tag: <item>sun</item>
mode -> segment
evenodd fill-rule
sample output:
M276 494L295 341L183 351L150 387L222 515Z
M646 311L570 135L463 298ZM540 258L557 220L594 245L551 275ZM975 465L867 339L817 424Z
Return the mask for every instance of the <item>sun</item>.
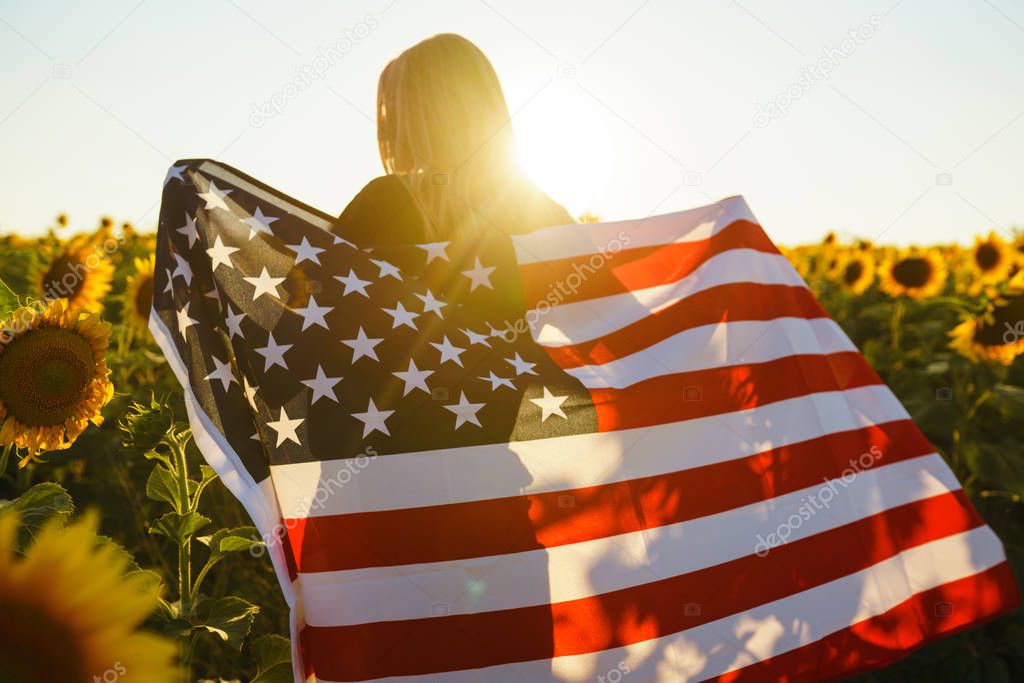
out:
M588 210L601 214L600 199L606 194L610 181L613 160L609 142L611 135L602 122L604 117L594 116L595 102L576 86L557 82L547 88L515 116L514 123L521 164L531 179L555 200L563 205L575 217Z

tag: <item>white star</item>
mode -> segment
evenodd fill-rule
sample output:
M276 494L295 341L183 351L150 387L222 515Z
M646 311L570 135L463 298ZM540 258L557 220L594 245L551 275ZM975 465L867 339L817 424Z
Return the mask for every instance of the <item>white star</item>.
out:
M564 419L568 419L560 406L567 400L568 396L556 396L552 394L546 386L543 389L543 394L542 398L528 400L541 408L542 412L541 420L542 422L552 415L558 415Z
M371 398L366 412L360 413L353 413L352 416L364 423L363 437L364 438L374 431L379 431L390 437L388 429L385 422L395 411L391 410L379 411Z
M176 276L180 275L185 281L186 285L190 285L193 274L190 266L186 260L182 258L180 254L175 253L174 256L176 262L176 266L173 275Z
M167 280L163 292L167 293L172 291L172 286L173 274L171 269L165 267L165 271L167 275Z
M228 246L224 244L220 235L216 235L214 246L206 250L212 261L212 269L216 270L219 265L225 265L232 268L234 267L229 257L233 253L240 250L238 248Z
M459 330L468 337L471 345L480 344L488 347L492 347L489 341L488 342L489 335L477 333L467 328Z
M208 380L215 379L221 381L224 391L227 391L231 383L238 383L232 370L230 363L224 363L214 356L210 355L215 365L215 370L207 375L204 379Z
M290 344L277 344L271 331L268 336L268 346L253 349L265 358L265 372L275 365L279 365L287 370L288 367L284 359L284 353L288 351L294 345Z
M335 245L340 244L344 244L354 249L357 248L355 244L339 236L335 235L333 242Z
M404 308L403 304L399 301L396 305L396 309L389 309L385 308L382 310L392 316L394 320L392 330L402 325L406 325L414 330L418 329L413 321L419 314L414 312L408 311Z
M486 404L482 403L469 403L463 390L460 394L460 398L459 403L443 406L456 415L455 431L467 422L480 427L482 426L475 414Z
M338 402L333 387L343 379L342 377L328 377L321 366L318 364L316 375L313 379L307 380L302 380L302 383L313 390L313 393L310 404L315 404L320 398L325 397L335 402Z
M244 277L243 279L254 286L255 290L252 296L253 301L265 294L268 294L278 298L277 286L285 281L286 277L275 278L270 276L265 266L263 266L260 276L252 277Z
M234 190L220 190L211 179L208 191L204 193L200 193L198 196L206 201L205 209L220 208L228 211L228 205L224 202L224 198Z
M269 226L280 218L267 216L262 212L261 208L257 206L254 214L249 218L241 220L242 222L249 226L250 230L249 237L250 241L257 233L273 234Z
M484 286L490 289L493 289L490 279L490 274L497 268L493 267L483 267L478 256L475 260L474 269L463 271L461 273L471 279L470 292L474 291L479 286Z
M450 242L437 242L435 243L428 243L415 245L427 252L427 264L429 264L435 259L441 259L445 261L450 261L445 249Z
M494 327L492 324L488 323L488 328L489 336L498 338L505 342L510 343L515 340L515 332L510 324L505 330L500 330Z
M178 181L185 182L182 172L187 169L187 165L177 166L172 165L165 176L164 185L165 186L173 179L177 179Z
M241 321L245 319L244 312L234 313L229 303L227 305L227 314L225 318L230 339L236 336L245 338L241 328Z
M297 313L303 317L303 322L302 331L314 325L319 325L326 329L330 329L325 319L325 314L333 310L333 307L318 306L314 296L310 295L308 302L306 307L292 309Z
M295 265L305 260L308 260L320 266L318 255L326 250L322 248L312 246L308 241L307 237L303 236L302 240L299 244L289 245L284 245L296 253Z
M185 218L185 225L175 230L175 231L188 237L188 245L190 249L194 246L194 243L200 239L196 230L195 219L188 216L186 211Z
M366 288L372 281L361 280L354 272L351 268L348 276L334 276L334 278L345 285L343 297L354 291L357 291L364 296L369 298Z
M419 370L412 359L410 358L409 363L409 367L407 371L399 371L391 373L398 377L405 383L403 396L407 395L414 389L420 389L429 394L430 390L425 381L428 376L432 375L434 371L426 370Z
M290 419L286 413L285 408L281 406L279 420L275 421L267 421L267 426L273 429L277 432L277 436L276 447L280 447L285 441L292 441L297 444L301 445L296 429L305 421L302 418Z
M384 339L380 338L368 338L365 333L362 327L359 327L356 339L342 340L342 343L353 349L353 354L352 363L364 356L368 357L379 362L378 358L375 351L375 346L379 344Z
M403 279L398 268L389 262L382 260L370 259L370 261L377 265L380 270L379 277L380 278L391 276L401 281Z
M191 302L186 302L183 308L177 312L177 319L179 331L182 338L186 338L186 331L190 326L198 324L198 321L189 317L189 307Z
M488 377L479 377L479 379L490 382L492 391L496 390L499 386L507 386L508 388L515 389L515 387L510 378L505 378L497 376L493 371L490 371Z
M463 366L460 356L465 350L454 346L445 335L441 344L431 342L431 345L437 349L441 354L439 365L449 360L454 362L461 367Z
M517 351L514 358L510 358L504 359L515 368L516 375L527 374L537 375L538 373L532 369L537 365L523 360Z
M248 402L254 411L258 410L255 401L255 395L259 388L258 386L251 385L247 377L243 376L243 391Z
M443 302L435 298L431 291L427 288L426 295L415 294L424 304L424 313L433 312L437 314L439 318L444 318L441 309L447 305Z

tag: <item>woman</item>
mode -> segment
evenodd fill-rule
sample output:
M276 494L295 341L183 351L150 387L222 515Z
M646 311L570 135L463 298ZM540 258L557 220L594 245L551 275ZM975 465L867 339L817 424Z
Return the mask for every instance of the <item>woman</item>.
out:
M499 81L491 63L473 43L456 34L440 34L412 46L388 64L380 75L377 98L378 145L386 175L371 181L352 201L338 219L337 232L354 242L365 244L398 244L464 240L493 229L515 235L547 226L574 222L566 210L547 196L528 179L520 167L509 111Z
M541 227L574 222L566 210L539 190L520 169L508 108L493 66L478 48L460 35L440 34L411 47L387 65L379 78L377 109L379 150L386 174L370 182L341 214L335 232L360 246L387 246L451 241L447 253L457 263L461 244L467 251L488 238L525 233ZM518 540L533 539L533 550L544 552L529 514L529 502L520 507L506 506L499 517L484 525ZM525 658L544 660L553 656L553 622L550 610L537 607L519 620L520 628L537 635L531 642L543 644L543 652L533 648ZM511 448L505 458L493 459L489 475L525 490L532 478ZM486 583L469 568L456 580L481 589L465 601L467 612L479 604L484 612L491 597ZM435 542L441 548L451 545L449 529L423 528L419 543ZM544 561L534 567L535 582L545 590L549 581ZM503 425L490 425L489 434L500 444ZM518 399L503 395L511 404L521 399L525 384L516 388ZM486 633L468 632L467 641L488 637ZM515 409L508 414L509 430L515 421ZM487 651L485 642L475 649Z

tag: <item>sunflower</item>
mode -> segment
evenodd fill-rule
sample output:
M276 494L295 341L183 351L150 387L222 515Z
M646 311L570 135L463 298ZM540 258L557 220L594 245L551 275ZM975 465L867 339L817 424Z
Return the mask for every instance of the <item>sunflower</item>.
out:
M846 289L854 294L861 294L868 289L874 280L875 270L874 260L870 254L864 251L845 257L832 272L832 278L837 281Z
M146 588L141 575L125 576L129 557L115 545L97 541L95 515L86 515L82 520L64 528L55 520L45 525L22 556L16 547L18 515L11 513L0 515L0 635L0 679L22 683L87 682L125 677L139 683L166 683L180 675L174 668L175 647L172 641L137 629L158 604L156 591Z
M975 242L971 255L971 262L974 272L982 284L997 284L1005 280L1016 259L1011 247L994 232L990 232L986 238L976 237Z
M103 306L103 297L110 291L114 268L101 248L88 236L79 236L69 241L62 251L52 257L39 275L39 288L43 299L67 298L71 308L81 308L91 312L99 312Z
M100 410L112 397L113 391L104 357L109 342L110 326L94 314L70 309L66 300L58 299L45 303L41 312L31 308L17 309L0 334L0 410L0 444L12 444L30 451L20 464L25 466L38 452L68 448L89 423L101 424Z
M1010 365L1018 355L1024 354L1024 287L1018 287L1014 293L1001 296L989 305L981 316L964 321L949 333L952 338L949 346L971 361L980 362L986 361L1006 365Z
M151 254L146 258L134 258L135 272L127 278L127 298L125 306L125 317L128 324L134 331L145 333L148 329L148 325L153 296L155 261L155 255Z
M904 295L914 299L920 299L930 297L942 290L947 277L947 270L943 260L932 250L912 250L901 252L898 256L889 259L881 266L879 276L881 289L893 297Z

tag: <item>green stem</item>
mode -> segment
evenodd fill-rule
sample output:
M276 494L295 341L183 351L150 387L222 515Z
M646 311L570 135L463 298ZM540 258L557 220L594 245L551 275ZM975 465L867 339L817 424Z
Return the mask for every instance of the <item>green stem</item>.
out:
M178 548L178 584L180 600L180 616L187 621L191 622L192 601L191 582L191 538L187 538ZM180 437L172 432L167 440L174 458L176 479L179 488L180 508L177 512L184 515L190 508L188 489L188 469L184 444ZM190 675L193 646L191 642L182 651L182 666L187 680Z
M894 350L899 350L901 341L901 325L903 316L904 308L902 299L898 298L893 301L890 325L891 345Z
M212 565L207 562L197 575L191 590L191 599L194 604L200 587Z

